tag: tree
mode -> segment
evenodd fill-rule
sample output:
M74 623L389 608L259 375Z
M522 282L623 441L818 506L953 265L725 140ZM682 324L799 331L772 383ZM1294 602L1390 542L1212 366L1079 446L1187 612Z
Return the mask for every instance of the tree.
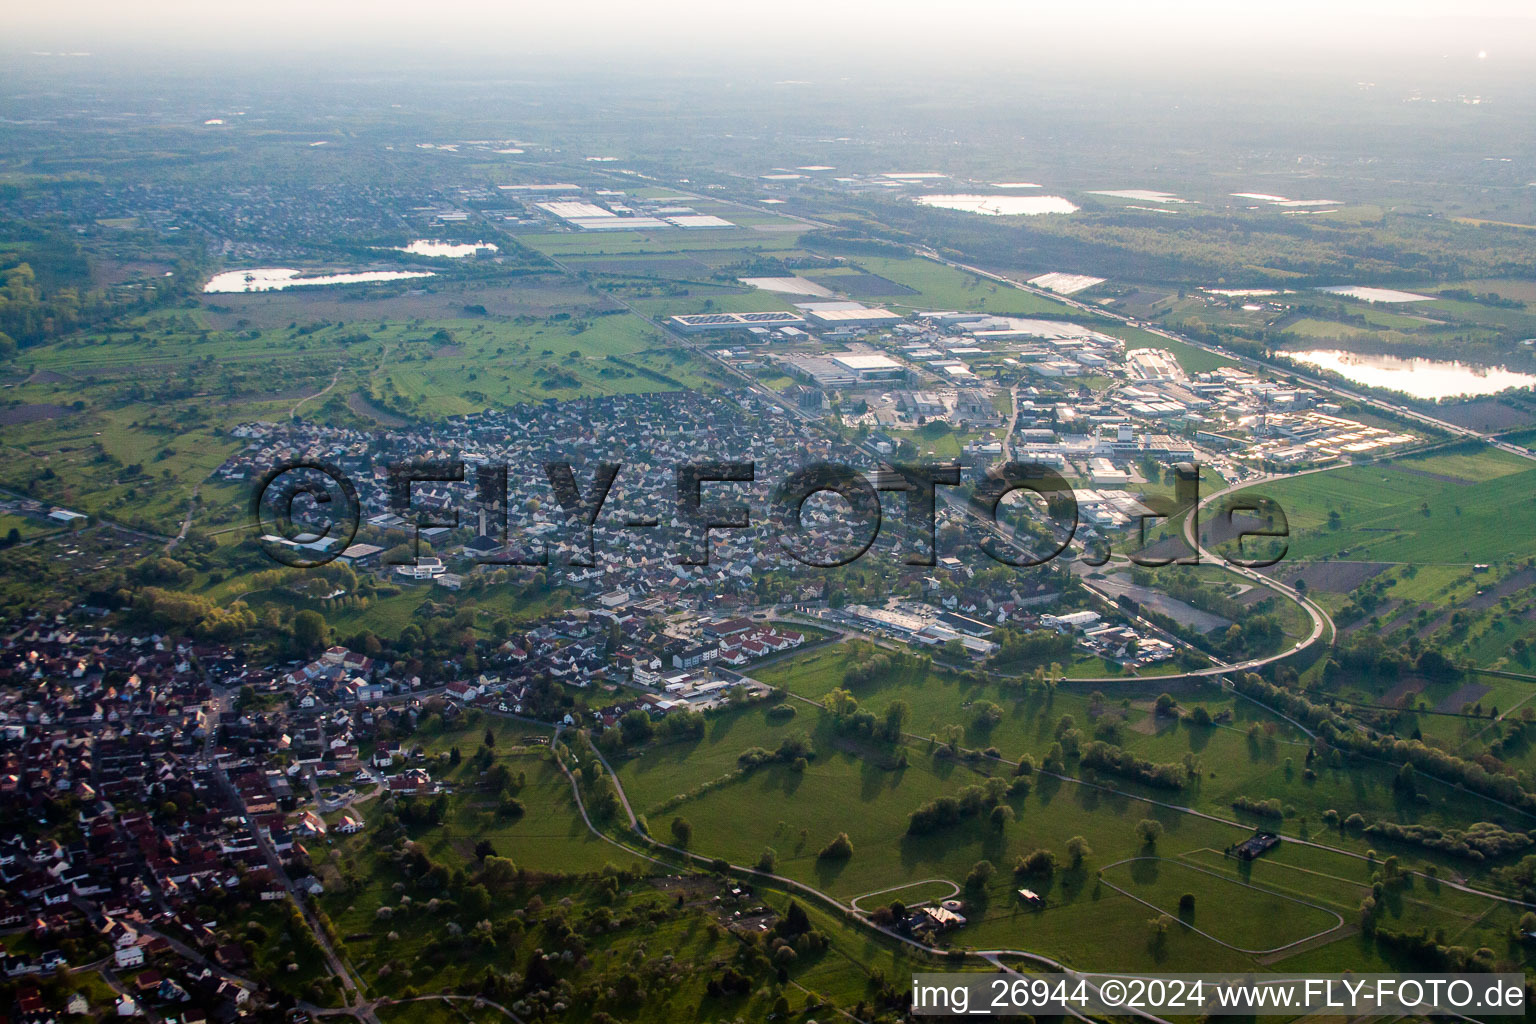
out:
M1155 703L1155 713L1161 716L1165 716L1172 713L1176 705L1174 698L1169 693L1165 692L1158 696Z
M1028 875L1044 876L1048 877L1054 873L1056 865L1056 857L1047 849L1038 849L1027 855L1020 855L1015 864L1014 873L1021 876Z
M851 840L846 832L841 832L817 853L818 859L833 860L844 860L850 858L854 852Z
M649 714L643 709L635 708L624 715L620 722L620 729L622 738L627 745L631 745L648 741L654 733L654 724Z
M686 847L690 844L693 832L691 823L685 818L678 816L673 819L670 827L672 835L677 845Z
M1004 709L992 701L982 700L974 705L977 715L976 724L978 728L985 731L993 728L1004 718Z
M811 923L805 911L795 900L791 899L784 918L775 927L775 931L781 936L787 938L794 938L811 930Z
M496 740L493 730L489 727L487 727L484 737L484 745L488 748L494 748Z
M1092 850L1084 837L1078 835L1069 839L1066 845L1066 850L1071 860L1071 865L1074 869L1079 868L1088 857L1092 855Z
M975 863L968 873L965 880L965 888L973 892L983 890L990 881L995 872L995 867L990 861L983 859Z
M1157 839L1163 834L1163 826L1154 819L1142 819L1137 825L1135 830L1137 835L1147 847L1155 846Z
M495 855L496 851L494 845L487 839L481 839L477 843L474 849L475 856L478 860L483 861L488 857Z
M895 700L885 709L883 730L885 737L888 741L895 742L899 741L903 730L910 716L910 707L905 700Z
M773 873L776 867L776 851L771 847L766 847L760 855L757 864L757 870L766 873Z
M491 907L491 899L486 886L479 884L467 886L461 893L459 900L459 908L467 919L480 920L487 915Z
M493 855L485 857L479 881L489 890L502 890L508 888L516 882L518 873L516 866L512 860Z
M311 653L326 645L328 639L329 631L326 621L318 611L305 609L294 615L292 631L295 644L302 652Z

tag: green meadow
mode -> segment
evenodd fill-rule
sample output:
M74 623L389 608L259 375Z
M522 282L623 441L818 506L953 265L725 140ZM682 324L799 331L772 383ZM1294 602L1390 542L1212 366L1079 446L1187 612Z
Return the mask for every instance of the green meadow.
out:
M1536 536L1536 507L1527 499L1536 480L1536 463L1493 449L1466 448L1450 454L1406 457L1262 483L1254 491L1275 499L1284 511L1290 528L1291 558L1346 558L1357 561L1413 563L1419 565L1492 562L1536 553L1528 539Z
M963 882L977 860L987 860L998 870L984 887L965 896L973 922L950 941L979 948L1030 948L1084 967L1126 962L1149 969L1184 952L1237 970L1254 964L1252 951L1303 943L1276 956L1300 955L1319 943L1346 940L1333 914L1352 922L1372 876L1371 845L1400 857L1405 866L1438 864L1437 855L1324 828L1323 810L1452 826L1507 813L1505 809L1424 779L1419 802L1403 803L1393 795L1393 767L1365 761L1304 773L1305 739L1254 705L1213 689L1181 695L1180 702L1238 714L1231 725L1201 728L1152 715L1150 696L1102 702L1065 687L1015 700L994 684L963 683L942 673L914 670L855 689L863 706L879 716L892 699L906 700L912 709L909 734L959 728L962 746L996 745L1004 761L951 757L934 742L913 737L900 745L846 735L816 706L791 699L792 718L757 705L710 715L703 739L653 744L614 760L618 778L654 836L671 843L670 823L678 816L692 824L691 851L749 866L772 849L778 871L844 900L933 878ZM1091 731L1090 701L1100 722L1115 721L1114 741L1150 762L1177 762L1189 753L1200 759L1201 777L1180 791L1158 790L1068 765L1077 782L1037 773L1003 801L1011 816L999 826L982 816L924 836L907 834L908 815L924 803L1012 772L1008 760L1029 752L1039 761L1064 713ZM1233 809L1233 800L1279 797L1286 815L1277 827L1325 845L1282 845L1287 868L1276 883L1252 881L1265 864L1240 868L1220 852L1273 821ZM1391 926L1452 926L1476 932L1495 902L1415 880L1415 889L1384 911ZM795 694L816 698L837 686L848 663L846 649L829 649L780 662L758 676ZM751 746L772 749L784 738L804 734L817 752L802 771L781 762L742 772L735 758ZM1178 896L1191 888L1198 893L1196 927L1215 941L1178 924L1160 937L1145 923L1163 910L1176 917ZM1062 861L1055 875L1014 880L1011 869L1018 856L1042 847ZM1140 865L1105 878L1158 908L1157 912L1094 879L1099 868L1141 856L1165 861L1149 877ZM817 857L821 848L840 832L848 832L855 853L843 862ZM1094 850L1081 869L1066 864L1065 844L1078 835ZM1006 708L998 725L982 729L973 710L986 699ZM1153 848L1145 847L1135 829L1147 817L1164 829ZM1012 892L1021 884L1043 893L1044 908L1028 908ZM863 901L864 910L906 895L897 892ZM1108 935L1131 936L1124 944L1109 943ZM1503 924L1486 926L1489 942ZM1256 933L1252 920L1273 922Z
M1080 317L1080 312L1062 303L933 261L916 257L891 257L857 256L852 261L866 271L911 289L917 294L885 297L874 303L900 310L964 310L1006 315L1041 317L1059 316Z

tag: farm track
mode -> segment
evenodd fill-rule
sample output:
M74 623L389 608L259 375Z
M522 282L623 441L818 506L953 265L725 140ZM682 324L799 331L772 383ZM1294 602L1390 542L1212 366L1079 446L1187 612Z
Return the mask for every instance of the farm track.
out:
M1332 909L1237 879L1232 879L1213 871L1181 861L1170 861L1180 864L1187 869L1316 909L1332 916L1336 922L1335 926L1288 943L1268 949L1248 949L1232 944L1186 922L1181 922L1184 927L1225 948L1248 955L1265 956L1283 953L1304 943L1330 936L1346 927L1345 918ZM1102 873L1116 867L1141 861L1166 861L1159 857L1131 857L1105 865L1100 870L1102 883L1125 896L1159 913L1167 914L1167 909L1146 900L1102 877Z

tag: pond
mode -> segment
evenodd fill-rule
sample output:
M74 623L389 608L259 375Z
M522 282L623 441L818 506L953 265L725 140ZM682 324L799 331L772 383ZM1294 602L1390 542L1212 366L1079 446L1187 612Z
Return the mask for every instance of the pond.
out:
M272 291L300 287L389 281L435 276L429 271L375 271L331 274L311 277L301 276L301 271L288 268L260 268L258 269L230 271L215 275L204 287L204 294L225 294Z
M1502 366L1489 366L1425 358L1359 353L1340 350L1306 350L1281 353L1292 360L1333 372L1361 385L1399 392L1417 398L1431 400L1494 394L1512 388L1531 388L1536 385L1536 376L1511 370Z
M482 242L471 243L460 243L423 239L413 240L409 245L396 250L412 254L434 257L461 258L474 256L481 250L495 252L499 250L495 244Z
M1065 198L1049 195L1000 195L937 194L920 196L915 200L922 205L992 216L1028 216L1046 214L1068 214L1076 212L1079 208Z

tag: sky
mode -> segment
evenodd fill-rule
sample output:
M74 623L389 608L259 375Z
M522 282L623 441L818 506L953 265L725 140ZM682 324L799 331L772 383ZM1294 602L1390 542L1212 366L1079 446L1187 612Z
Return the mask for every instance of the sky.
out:
M1536 3L1531 0L1098 0L1091 4L1021 0L788 0L743 4L720 0L430 0L225 0L52 0L12 5L6 15L8 46L35 50L109 52L128 48L322 51L331 49L389 48L562 56L578 60L616 53L699 59L809 55L865 60L883 56L1039 60L1189 50L1226 60L1264 52L1373 53L1486 53L1488 58L1536 49Z

